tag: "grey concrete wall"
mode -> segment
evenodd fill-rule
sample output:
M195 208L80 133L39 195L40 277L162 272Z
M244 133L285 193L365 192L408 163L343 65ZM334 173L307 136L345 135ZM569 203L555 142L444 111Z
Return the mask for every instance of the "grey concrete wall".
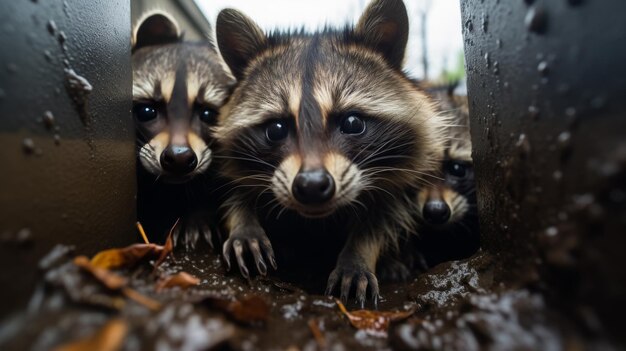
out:
M624 338L616 321L626 310L626 256L623 252L626 242L626 82L626 21L622 18L626 10L626 2L619 0L594 1L566 0L507 1L489 0L461 0L467 66L472 135L482 236L485 249L499 259L499 279L510 284L526 284L542 289L567 311L592 324L594 312L620 338Z
M57 243L74 245L79 252L89 254L108 247L125 245L136 240L134 131L131 112L130 21L130 3L124 0L104 0L94 1L67 0L63 1L1 1L0 7L0 176L0 316L4 316L25 304L32 292L38 274L37 261Z

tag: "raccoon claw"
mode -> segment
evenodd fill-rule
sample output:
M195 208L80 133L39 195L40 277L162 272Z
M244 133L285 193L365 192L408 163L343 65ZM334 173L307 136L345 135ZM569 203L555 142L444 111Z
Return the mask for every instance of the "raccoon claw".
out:
M268 270L265 262L264 255L274 269L277 268L273 250L270 241L262 231L255 230L253 231L235 232L231 233L230 238L224 243L223 250L223 254L228 270L231 268L230 255L233 250L242 276L249 280L250 274L244 258L244 251L248 251L252 254L257 270L261 275L265 276Z
M338 267L330 274L327 285L326 295L332 295L332 294L339 282L340 282L340 298L344 303L348 300L351 288L354 282L355 288L355 292L356 302L364 309L366 297L367 289L369 285L371 298L377 308L379 293L378 281L375 275L365 267L355 266Z

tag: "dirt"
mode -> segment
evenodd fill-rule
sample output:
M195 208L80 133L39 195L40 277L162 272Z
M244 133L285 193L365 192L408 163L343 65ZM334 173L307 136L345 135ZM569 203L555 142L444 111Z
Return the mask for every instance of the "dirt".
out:
M493 283L494 258L482 252L467 260L444 263L416 276L407 284L383 284L379 310L367 307L376 319L380 311L401 311L405 316L398 321L391 322L387 338L385 330L356 329L340 310L334 298L303 290L297 285L270 278L257 277L247 281L236 274L226 273L217 254L204 252L188 253L176 252L155 269L155 260L146 261L133 268L114 271L134 294L123 294L98 280L75 263L73 249L59 245L40 262L42 279L27 309L4 323L0 335L0 348L7 350L49 350L63 345L68 349L107 348L101 343L120 341L109 349L132 350L152 349L165 350L203 350L207 349L260 350L444 349L448 350L529 349L561 350L566 349L618 349L606 341L602 334L567 318L549 305L540 292L524 287L509 289ZM187 288L157 288L162 279L180 272L185 272L198 279L200 284ZM347 302L348 311L358 309L354 302Z

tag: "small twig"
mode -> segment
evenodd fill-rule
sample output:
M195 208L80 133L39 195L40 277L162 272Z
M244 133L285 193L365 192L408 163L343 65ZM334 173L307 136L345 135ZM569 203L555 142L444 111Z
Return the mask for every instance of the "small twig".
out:
M157 311L161 308L161 304L157 301L142 294L131 288L126 287L122 289L123 294L127 297L144 306L153 311Z
M145 243L148 244L150 243L145 232L143 227L141 223L140 222L136 222L136 225Z
M320 349L326 349L326 340L323 334L320 329L316 319L311 319L308 321L308 325Z

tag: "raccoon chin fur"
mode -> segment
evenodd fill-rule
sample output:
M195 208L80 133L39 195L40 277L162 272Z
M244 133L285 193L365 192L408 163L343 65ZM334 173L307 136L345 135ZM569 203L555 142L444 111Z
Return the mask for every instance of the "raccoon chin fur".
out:
M152 12L145 15L139 20L133 33L132 63L133 71L133 113L137 135L138 161L138 217L153 242L163 242L170 228L181 218L174 231L174 243L179 236L190 250L201 236L211 243L211 233L216 222L217 204L208 202L216 185L213 156L215 146L214 129L217 123L218 109L224 104L235 82L211 42L189 42L183 41L176 22L169 14L161 12Z
M236 10L226 9L219 14L216 25L217 40L221 53L239 82L229 101L221 110L216 135L222 146L220 157L224 162L221 172L236 184L225 203L225 226L230 234L223 246L223 254L228 266L233 255L243 276L249 277L246 255L252 258L260 275L267 274L268 263L276 269L278 262L305 277L315 269L330 274L325 287L329 295L337 290L345 301L353 289L358 302L364 304L368 288L373 299L377 301L379 292L376 268L379 257L397 252L399 237L415 230L414 201L412 196L419 187L429 182L428 177L437 167L443 154L445 119L437 114L432 103L404 74L402 66L408 34L408 17L402 0L375 0L369 5L356 26L338 30L328 28L312 34L302 31L266 34L249 18Z

